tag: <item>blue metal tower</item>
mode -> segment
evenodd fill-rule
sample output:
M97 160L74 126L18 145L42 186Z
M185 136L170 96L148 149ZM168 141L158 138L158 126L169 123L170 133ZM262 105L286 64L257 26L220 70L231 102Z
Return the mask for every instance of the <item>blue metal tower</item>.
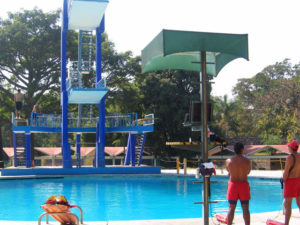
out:
M104 13L108 4L108 0L63 0L62 26L61 29L61 105L62 111L61 115L55 114L50 114L32 113L30 120L16 120L12 112L12 117L14 144L14 167L21 166L31 167L31 132L40 133L61 133L62 138L61 142L62 148L62 163L64 169L72 168L72 161L70 144L67 137L71 133L76 133L76 166L81 167L80 162L81 158L80 153L80 133L96 133L96 149L95 154L94 167L98 168L105 167L105 133L129 133L128 149L126 155L125 165L129 165L133 166L141 164L144 145L145 143L146 133L153 131L154 115L150 114L139 120L136 113L129 113L105 115L105 96L108 91L106 87L106 81L102 74L102 69L101 65L102 59L102 34L104 31ZM79 34L78 39L78 61L67 61L67 37L69 29L77 30ZM82 76L91 71L94 61L96 66L96 73L93 87L84 87L82 81ZM96 115L91 116L91 109L89 118L83 114L83 105L94 106L96 105L99 110ZM78 105L78 115L68 112L69 103ZM96 57L92 60L93 34L96 34L96 40L95 47Z
M78 0L64 0L63 11L63 18L61 44L61 87L62 99L61 103L62 107L62 144L63 166L65 168L71 168L72 166L70 145L68 141L68 122L67 118L68 114L68 104L99 104L99 119L97 123L96 136L97 137L96 144L95 167L104 167L105 165L104 151L105 141L105 99L103 98L107 91L101 84L102 73L101 62L101 35L104 31L104 13L108 3L108 0L92 0L88 1ZM77 64L77 68L73 66L69 73L68 88L66 85L66 81L67 61L66 57L67 47L67 33L68 29L80 30L79 35L79 51ZM96 70L95 89L83 89L82 87L81 80L82 72L89 72L92 64L91 60L92 30L96 30ZM79 118L80 120L81 108L79 105Z

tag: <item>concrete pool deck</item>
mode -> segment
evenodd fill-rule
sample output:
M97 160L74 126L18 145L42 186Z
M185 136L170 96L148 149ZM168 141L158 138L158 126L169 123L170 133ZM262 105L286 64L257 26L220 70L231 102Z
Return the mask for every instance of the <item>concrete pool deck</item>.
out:
M147 220L125 221L110 221L88 222L84 222L84 225L199 225L203 224L203 220L195 218L196 219L181 219L159 220ZM269 212L263 213L251 214L251 225L265 225L268 218L269 219L273 219L277 221L284 222L284 215L280 212L276 211L274 212ZM279 179L282 175L282 171L258 171L252 170L249 176L252 177L270 178ZM0 225L38 225L37 219L36 221L1 221L0 217ZM290 222L290 225L295 225L300 224L300 214L298 209L294 209L292 215ZM240 225L244 224L242 215L236 215L234 221L234 225ZM162 170L162 175L177 175L175 170ZM188 175L195 175L195 169L188 169L187 172ZM212 218L210 220L210 224L223 224ZM226 171L217 170L217 175L227 175ZM57 225L60 223L50 221L49 225ZM46 223L44 217L42 224L45 225ZM179 175L183 175L183 170L181 170Z
M83 225L203 225L203 219L172 219L170 220L148 220L126 221L111 221L89 222L84 222ZM270 213L265 213L251 214L251 225L266 225L267 219L273 219L277 221L284 222L284 214L277 212L268 212ZM36 225L39 223L36 221L0 221L0 225ZM300 214L297 208L292 211L292 216L290 221L290 225L296 225L300 224ZM234 221L234 225L245 225L243 220L242 215L236 215ZM220 223L213 218L213 220L211 217L210 222L211 225L220 225L223 223ZM49 221L49 225L58 225L61 223ZM46 225L45 218L41 224Z

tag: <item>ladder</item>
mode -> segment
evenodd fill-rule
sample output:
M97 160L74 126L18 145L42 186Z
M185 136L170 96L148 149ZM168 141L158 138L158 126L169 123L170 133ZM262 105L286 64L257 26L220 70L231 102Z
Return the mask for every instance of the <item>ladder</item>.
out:
M92 37L93 39L92 31L85 31L81 30L79 31L78 54L78 62L77 67L79 84L78 87L82 89L82 81L81 76L82 72L90 72L92 67ZM82 104L78 104L78 118L77 127L80 127L82 110Z
M90 72L91 68L92 68L92 38L93 38L92 31L85 31L81 30L79 31L78 56L78 70L81 72Z
M145 143L146 138L146 134L142 133L144 134L138 134L136 135L136 139L135 156L135 165L140 165L142 161L142 157Z
M82 84L81 83L81 78L80 73L77 68L71 67L69 70L69 78L71 82L70 86L67 88L81 88Z
M26 159L25 142L25 134L23 133L14 133L14 144L15 142L14 151L14 156L15 161L14 165L15 167L20 166L26 166Z

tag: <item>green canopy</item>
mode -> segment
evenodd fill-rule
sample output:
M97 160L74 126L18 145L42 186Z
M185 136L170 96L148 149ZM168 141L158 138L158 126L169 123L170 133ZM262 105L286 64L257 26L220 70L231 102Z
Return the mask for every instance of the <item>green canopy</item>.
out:
M201 72L201 68L200 51L206 51L207 75L216 76L225 65L234 59L242 57L248 60L248 34L233 34L213 33L197 32L168 30L162 30L142 51L142 68L143 72L148 72L162 70L173 69L194 71Z

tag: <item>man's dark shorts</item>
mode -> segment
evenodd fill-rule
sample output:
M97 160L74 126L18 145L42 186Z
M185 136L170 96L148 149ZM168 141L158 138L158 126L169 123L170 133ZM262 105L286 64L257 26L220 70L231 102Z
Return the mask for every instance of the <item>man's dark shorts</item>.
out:
M22 102L18 102L14 103L16 104L16 110L21 110L22 108Z

